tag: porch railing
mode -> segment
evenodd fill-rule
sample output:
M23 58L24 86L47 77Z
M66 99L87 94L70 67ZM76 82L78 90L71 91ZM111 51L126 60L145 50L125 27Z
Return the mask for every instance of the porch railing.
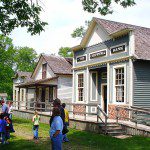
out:
M36 110L44 112L49 112L51 116L52 114L52 110L53 106L52 102L48 102L34 101L28 101L23 103L25 104L23 105L20 104L24 102L23 101L14 101L14 104L13 104L16 109L21 110L32 110L32 111ZM93 116L95 117L95 121L96 121L97 115L97 109L95 113L92 113L86 110L88 110L88 107L94 107L98 108L97 107L97 104L78 104L66 103L66 107L68 110L71 115L72 113L72 117L75 119L78 117L76 116L80 116L84 117L84 120L87 120L87 116ZM78 111L73 109L73 107L77 106L79 105L83 107L81 108L85 111Z
M116 120L117 124L119 119L124 120L130 121L135 123L135 127L137 127L137 124L141 124L145 125L150 126L150 109L139 107L135 107L133 106L130 108L118 106L116 108ZM122 113L120 113L118 112L122 110L127 111L128 113L128 118L127 116L123 116Z
M107 124L108 116L103 110L99 104L97 107L97 122L99 122L99 118L104 125L105 127L105 134L107 134ZM104 118L105 118L103 122L102 115L100 114L103 114Z

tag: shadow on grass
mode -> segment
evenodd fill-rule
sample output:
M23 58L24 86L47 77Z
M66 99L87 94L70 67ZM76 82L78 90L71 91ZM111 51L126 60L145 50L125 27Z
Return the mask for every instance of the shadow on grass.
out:
M111 150L149 150L150 144L150 138L138 137L137 136L135 137L124 139L118 139L107 136L96 134L91 133L83 131L81 131L70 129L70 132L68 133L68 137L70 141L71 142L65 143L63 143L63 150ZM7 145L0 145L0 150L51 150L51 143L49 138L42 138L42 137L38 140L33 140L23 139L23 137L17 137L13 135L12 134L10 141L11 142Z
M141 137L135 136L130 138L124 139L118 139L108 136L93 133L84 131L80 131L75 129L69 129L68 137L70 141L69 143L63 143L63 150L113 150L149 150L150 144L150 138ZM49 125L40 123L39 133L40 139L36 141L31 139L27 139L26 134L23 133L26 132L28 133L31 132L30 127L32 128L32 124L31 120L22 119L18 118L14 118L14 122L19 129L20 129L21 134L16 135L14 136L12 135L10 140L10 144L8 145L0 145L0 150L50 150L51 148L51 144L50 140L48 136L49 129ZM28 127L23 125L24 124L28 124ZM18 136L21 135L21 137ZM31 135L32 137L32 132Z

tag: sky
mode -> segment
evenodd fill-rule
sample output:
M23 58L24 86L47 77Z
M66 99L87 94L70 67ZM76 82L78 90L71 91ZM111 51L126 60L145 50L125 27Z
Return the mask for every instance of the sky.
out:
M116 21L126 23L133 24L150 28L150 0L135 0L136 4L135 6L125 9L120 6L116 5L113 5L112 8L114 9L114 13L110 15L105 16L101 16L101 15L97 13L93 14L83 11L82 0L41 0L44 11L42 12L40 16L42 20L48 22L48 26L45 27L45 31L43 32L39 35L31 36L27 31L25 28L18 28L13 31L10 36L13 40L14 45L17 46L27 46L35 49L38 54L42 53L49 54L57 54L59 50L60 47L72 47L79 44L80 43L80 39L75 39L71 37L71 34L76 27L84 26L85 20L91 20L93 16L94 17Z

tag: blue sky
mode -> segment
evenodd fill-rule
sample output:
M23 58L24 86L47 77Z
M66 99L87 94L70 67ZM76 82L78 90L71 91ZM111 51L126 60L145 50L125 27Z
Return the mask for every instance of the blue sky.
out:
M53 53L57 54L59 49L61 46L66 47L64 46L72 47L80 43L80 40L71 38L71 34L74 29L79 26L84 25L85 20L91 20L93 16L94 17L97 17L105 19L132 24L148 27L150 28L150 0L136 0L134 1L138 4L133 7L132 7L125 9L117 5L113 5L114 11L113 15L102 16L96 13L97 14L91 14L84 11L81 2L81 0L42 0L44 11L43 13L42 11L41 17L43 21L47 21L49 25L45 28L45 32L43 32L39 35L33 36L30 35L30 33L27 33L25 28L19 28L14 30L10 36L13 40L14 45L17 46L26 46L34 48L37 52L38 54L43 53L49 54Z

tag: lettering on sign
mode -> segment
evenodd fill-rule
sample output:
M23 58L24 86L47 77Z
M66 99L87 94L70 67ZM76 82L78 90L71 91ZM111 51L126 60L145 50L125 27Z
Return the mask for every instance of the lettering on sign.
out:
M77 58L77 62L87 61L86 60L86 56L81 56Z
M98 57L105 56L106 54L106 50L101 50L103 51L100 51L90 54L90 59L92 59Z
M123 51L125 51L125 45L120 45L122 46L119 46L111 48L111 53L115 53Z

